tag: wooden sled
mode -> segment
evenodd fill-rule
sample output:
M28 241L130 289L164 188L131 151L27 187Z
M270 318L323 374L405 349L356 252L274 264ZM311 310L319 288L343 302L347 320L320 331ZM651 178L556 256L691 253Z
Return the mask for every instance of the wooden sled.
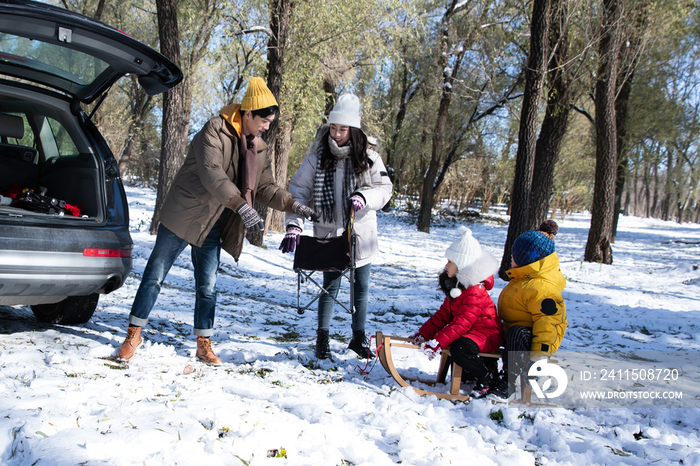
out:
M392 356L392 347L415 349L421 349L409 338L383 335L383 332L376 332L378 357L383 367L395 380L401 387L409 387L422 396L433 395L440 399L446 399L458 401L468 401L472 397L460 394L462 367L453 362L448 368L449 348L442 350L438 373L436 379L422 379L402 376L394 366ZM521 376L520 381L521 396L520 400L510 401L509 404L521 404L531 406L554 406L531 402L532 389L527 382L527 377ZM446 383L448 370L451 378L447 384L448 392L422 390L413 386L408 382L416 382L431 385ZM501 359L503 355L503 350L491 353L480 353L480 357L487 357ZM551 363L557 361L550 358Z
M417 393L422 396L433 395L440 399L446 399L458 401L466 401L470 400L470 396L460 394L462 368L453 362L451 369L451 379L448 385L448 393L438 391L434 392L420 389L412 386L408 381L418 382L430 385L434 385L440 383L445 383L448 371L447 362L449 354L449 349L443 349L441 356L437 377L431 380L407 377L404 377L398 372L393 363L392 354L392 347L397 347L413 349L420 349L419 345L415 345L411 339L402 337L390 336L386 336L381 332L377 332L376 337L379 360L384 368L396 381L401 387L410 387Z

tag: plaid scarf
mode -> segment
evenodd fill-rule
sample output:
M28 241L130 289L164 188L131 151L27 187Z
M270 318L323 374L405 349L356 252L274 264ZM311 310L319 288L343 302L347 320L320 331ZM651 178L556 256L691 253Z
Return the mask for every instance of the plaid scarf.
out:
M335 222L335 174L336 170L335 165L330 169L324 170L321 166L323 151L323 145L319 141L317 152L317 165L314 180L314 208L320 215L323 221L327 223L331 223ZM345 157L345 164L342 197L343 224L347 223L349 199L356 189L357 183L354 171L354 165L349 155L351 148L351 142L342 147L338 147L336 142L328 136L331 153L331 155L337 162Z

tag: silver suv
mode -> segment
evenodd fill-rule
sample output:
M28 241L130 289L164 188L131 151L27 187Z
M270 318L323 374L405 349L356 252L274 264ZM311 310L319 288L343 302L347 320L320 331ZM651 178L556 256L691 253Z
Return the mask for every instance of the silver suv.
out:
M152 96L165 91L182 81L181 70L156 51L125 34L96 20L56 7L36 2L19 0L0 0L0 305L30 305L38 321L66 324L85 323L93 316L100 294L110 293L121 286L132 268L131 252L133 244L128 227L128 204L115 159L107 144L81 106L100 99L122 75L136 74L143 89Z

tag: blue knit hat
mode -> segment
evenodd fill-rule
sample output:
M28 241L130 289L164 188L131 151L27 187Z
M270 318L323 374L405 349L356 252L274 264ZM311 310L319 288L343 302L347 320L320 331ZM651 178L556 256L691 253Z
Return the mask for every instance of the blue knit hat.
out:
M538 230L531 230L524 233L517 238L513 244L511 252L513 259L518 267L521 267L538 261L555 252L555 243L553 238L558 231L558 226L553 220L547 220L541 224Z

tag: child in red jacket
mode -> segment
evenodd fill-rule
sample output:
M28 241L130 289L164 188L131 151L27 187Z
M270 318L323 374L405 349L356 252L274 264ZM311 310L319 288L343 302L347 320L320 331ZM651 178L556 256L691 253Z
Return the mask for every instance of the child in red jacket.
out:
M494 303L488 292L493 286L494 282L493 274L497 272L499 264L491 254L482 250L477 240L473 237L470 229L462 226L458 230L460 236L446 251L447 264L439 276L439 285L447 296L439 309L412 337L431 360L449 345L452 359L463 368L463 380L473 381L473 389L478 392L490 386L496 371L492 360L479 357L479 352L491 352L497 350L503 342L503 328Z

